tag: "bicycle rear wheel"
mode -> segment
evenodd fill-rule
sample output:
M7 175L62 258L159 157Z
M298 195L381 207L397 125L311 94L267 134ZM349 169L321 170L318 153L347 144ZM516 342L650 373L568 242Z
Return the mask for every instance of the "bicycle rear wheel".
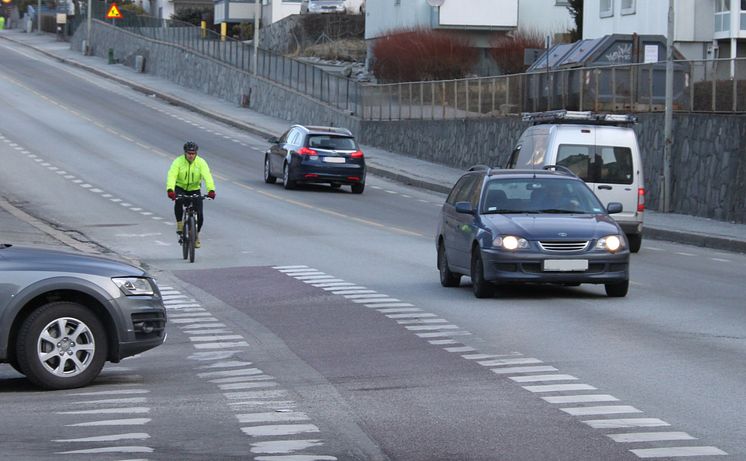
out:
M195 259L195 247L197 236L196 220L194 215L190 215L187 224L189 228L189 260L192 264Z

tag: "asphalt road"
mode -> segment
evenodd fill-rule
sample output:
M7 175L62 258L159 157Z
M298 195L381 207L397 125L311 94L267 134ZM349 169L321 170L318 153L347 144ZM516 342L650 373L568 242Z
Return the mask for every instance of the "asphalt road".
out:
M631 294L625 299L606 299L602 287L513 289L490 301L473 298L466 279L458 289L441 288L435 266L433 231L443 196L369 176L363 196L317 186L289 192L261 180L264 140L3 43L0 47L0 94L4 95L0 122L0 194L26 212L79 239L95 242L102 251L137 260L158 276L171 312L167 344L117 365L108 365L93 387L65 392L36 392L8 366L0 366L0 401L12 419L4 418L0 448L11 459L52 459L63 451L75 459L313 459L397 459L616 460L730 454L732 459L746 459L745 381L746 317L743 307L745 255L651 241L633 258ZM167 167L186 139L196 141L216 176L218 200L205 203L207 219L195 265L181 261L164 184Z

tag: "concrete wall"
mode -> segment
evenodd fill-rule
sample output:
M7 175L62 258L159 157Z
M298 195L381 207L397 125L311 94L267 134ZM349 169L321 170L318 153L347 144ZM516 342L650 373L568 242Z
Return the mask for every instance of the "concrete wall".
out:
M348 126L358 137L361 143L450 166L464 168L476 164L503 165L525 125L517 116L468 119L464 120L375 122L364 121L301 94L203 56L198 55L178 46L144 38L94 20L93 37L96 55L106 57L109 47L114 49L116 58L125 63L132 62L135 55L145 55L147 72L239 105L242 95L251 92L250 109L291 122ZM746 224L746 149L742 143L746 136L746 117L737 115L676 114L674 118L674 134L672 180L672 207L675 212ZM659 209L663 167L663 114L640 114L640 123L635 126L642 153L647 193L646 200L648 209ZM83 24L77 30L70 46L79 51L86 32Z

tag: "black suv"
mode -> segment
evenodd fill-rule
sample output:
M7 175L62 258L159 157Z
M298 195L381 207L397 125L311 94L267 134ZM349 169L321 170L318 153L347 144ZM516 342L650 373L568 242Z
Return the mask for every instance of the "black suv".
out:
M271 145L265 154L264 167L264 181L271 184L276 182L277 178L281 178L285 189L292 189L299 183L315 183L330 184L334 189L344 185L350 185L352 193L360 194L364 191L366 170L364 155L350 131L343 128L294 125L278 139L274 137L268 138Z
M505 170L476 166L463 175L452 188L442 209L436 235L437 261L441 284L447 287L458 286L463 274L471 276L475 296L481 298L493 295L496 285L514 283L551 283L574 286L584 283L604 284L607 295L613 297L627 296L629 282L629 262L630 254L624 232L608 214L621 212L622 204L611 202L606 209L584 182L562 166L548 166L540 170Z
M52 250L17 247L0 243L0 362L7 362L36 385L49 389L65 389L85 386L96 378L106 361L116 362L160 345L165 339L166 311L154 279L141 269L131 265L104 258Z

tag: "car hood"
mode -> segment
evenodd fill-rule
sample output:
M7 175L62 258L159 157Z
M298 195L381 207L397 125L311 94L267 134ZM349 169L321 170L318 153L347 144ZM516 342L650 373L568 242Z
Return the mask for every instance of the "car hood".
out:
M484 215L485 219L498 234L520 236L531 240L550 239L555 238L588 240L614 234L621 234L622 232L616 223L610 216L601 214L593 215L584 214L570 215L544 214L497 215Z
M0 270L21 270L25 271L32 270L50 272L60 272L60 274L82 273L109 277L116 276L140 276L147 275L143 270L129 264L107 258L63 251L24 247L9 246L11 247L0 247Z

